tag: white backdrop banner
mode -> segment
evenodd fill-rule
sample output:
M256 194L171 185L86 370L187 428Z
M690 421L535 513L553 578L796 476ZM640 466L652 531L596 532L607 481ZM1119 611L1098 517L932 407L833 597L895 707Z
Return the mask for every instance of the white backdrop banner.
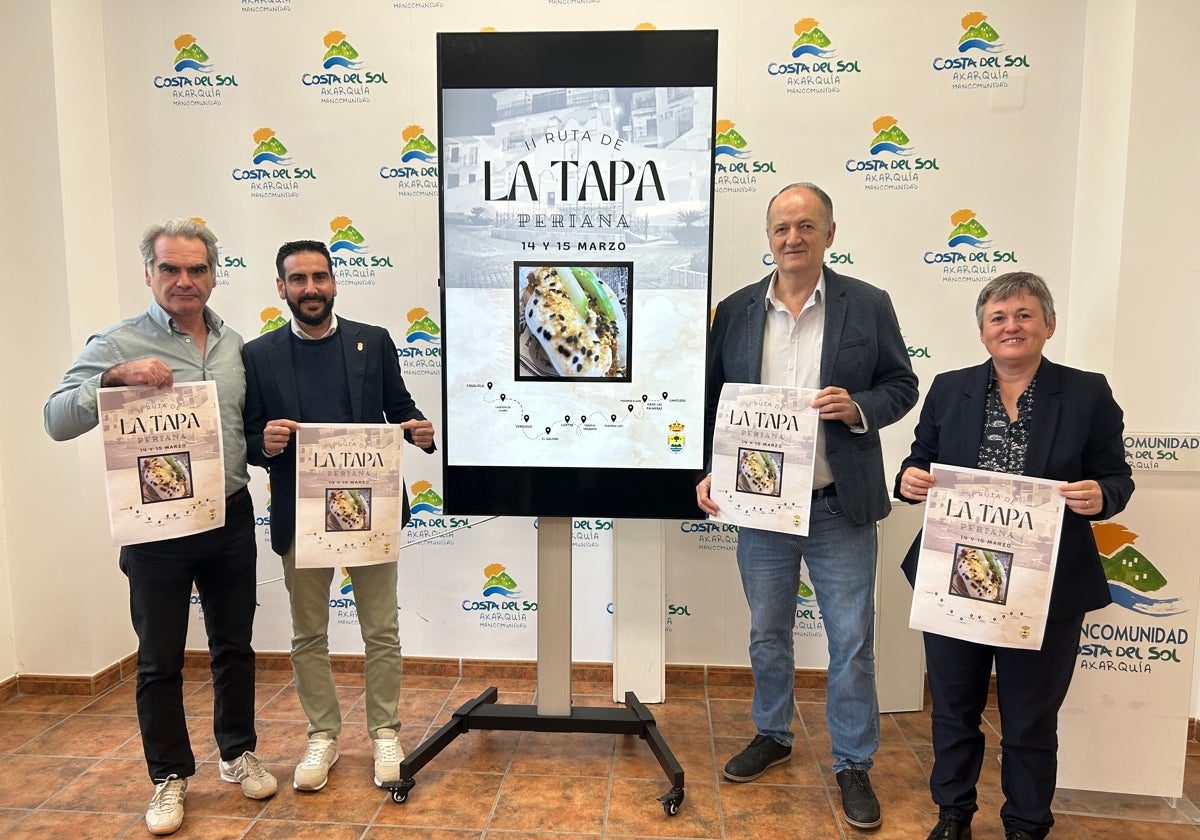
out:
M372 0L349 4L248 0L188 4L130 0L105 3L102 43L109 115L112 178L122 313L142 311L147 297L136 243L147 224L173 215L203 218L219 238L220 256L212 307L247 340L287 319L275 287L274 253L283 241L315 237L334 248L338 313L386 327L396 341L406 384L423 412L441 429L442 324L439 290L438 175L467 170L471 144L447 144L437 133L436 32L670 29L717 29L719 42L714 165L713 251L696 255L681 271L711 271L713 303L772 270L763 223L768 198L791 181L816 181L832 195L838 228L827 262L890 292L920 381L980 359L973 303L983 281L1014 267L1041 273L1054 289L1063 331L1070 310L1067 292L1079 130L1085 2L1021 0L966 7L952 0L927 0L919 9L880 0L849 4L818 0L803 8L776 0L697 4L689 0L562 2L555 0ZM404 478L414 510L400 556L401 629L406 655L534 659L536 612L524 604L536 590L533 520L462 521L443 515L442 454L409 453ZM747 617L732 552L736 531L667 531L667 661L746 664ZM610 644L611 548L576 527L575 653L604 659ZM261 585L255 644L259 650L288 650L291 629L282 584ZM798 666L824 667L825 651L816 604L798 592ZM261 471L255 468L252 489L261 533L260 581L279 578L279 562L265 540L271 495ZM898 464L910 444L913 417L882 430L886 463ZM359 630L348 613L330 625L332 650L360 652ZM686 239L688 216L661 219ZM335 570L331 601L350 601ZM700 377L703 361L697 354L687 376ZM1037 212L1030 212L1030 185L1036 185ZM490 600L509 608L473 608ZM204 644L194 627L188 644Z

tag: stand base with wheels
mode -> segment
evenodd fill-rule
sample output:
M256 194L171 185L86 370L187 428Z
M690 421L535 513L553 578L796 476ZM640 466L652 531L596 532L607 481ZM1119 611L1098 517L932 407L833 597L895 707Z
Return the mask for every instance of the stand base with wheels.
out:
M673 785L659 800L668 816L676 815L684 798L684 772L660 733L653 715L632 692L626 692L624 709L582 707L574 708L568 716L541 715L534 705L497 704L498 690L490 687L476 697L464 704L452 715L452 719L419 746L400 763L400 781L383 786L391 791L394 802L404 803L415 782L414 775L460 735L473 730L495 730L636 735L646 741Z
M625 708L570 707L571 518L538 518L538 705L497 704L498 690L492 686L454 712L452 719L401 761L399 781L384 785L396 803L404 803L415 783L414 775L460 735L473 730L494 730L635 735L646 741L672 784L670 790L658 799L668 817L676 815L684 798L684 772L659 731L652 713L629 691L624 695Z

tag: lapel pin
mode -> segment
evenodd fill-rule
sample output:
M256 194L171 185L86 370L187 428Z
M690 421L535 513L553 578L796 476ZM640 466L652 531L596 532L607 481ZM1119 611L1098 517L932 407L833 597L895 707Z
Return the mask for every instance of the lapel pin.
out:
M357 346L357 350L361 352L363 349L363 343L358 341Z

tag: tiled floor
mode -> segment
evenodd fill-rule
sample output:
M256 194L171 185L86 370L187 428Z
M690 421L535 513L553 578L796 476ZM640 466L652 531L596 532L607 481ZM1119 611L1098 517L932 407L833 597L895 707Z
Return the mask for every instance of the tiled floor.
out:
M578 840L582 838L714 838L768 840L791 838L925 838L936 816L925 786L931 757L928 713L888 714L882 720L882 742L872 779L885 811L882 829L865 835L848 828L839 819L837 790L828 767L828 743L821 692L798 688L797 740L792 759L753 784L735 785L720 780L720 766L754 734L749 719L749 688L669 684L667 703L650 707L686 774L686 799L677 817L667 817L657 799L670 785L644 742L634 736L473 731L462 736L419 773L407 803L397 804L373 786L359 674L338 675L347 724L340 740L342 756L323 792L300 794L290 787L293 764L304 751L304 723L289 672L259 671L259 755L281 781L280 793L266 802L247 801L236 786L219 781L211 725L211 687L205 672L188 670L185 688L194 749L202 761L188 789L182 838L371 838L375 840ZM0 835L5 837L148 838L141 815L152 790L144 772L130 680L99 697L20 695L0 705ZM501 703L532 703L535 684L524 680L479 681L417 675L406 679L402 697L402 743L409 749L450 718L451 713L490 684L499 686ZM1197 827L1060 815L1052 838L1167 840L1200 838ZM1000 840L998 770L992 746L981 786L981 811L975 819L975 840ZM611 685L575 682L575 705L610 705ZM1200 754L1188 756L1186 796L1200 801Z

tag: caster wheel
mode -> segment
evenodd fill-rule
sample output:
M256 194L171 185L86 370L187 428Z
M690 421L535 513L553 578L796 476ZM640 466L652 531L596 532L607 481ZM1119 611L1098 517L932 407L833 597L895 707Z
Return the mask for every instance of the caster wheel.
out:
M663 805L665 815L669 817L676 816L684 799L684 790L681 788L673 788L657 800Z
M393 802L400 804L404 803L407 799L410 790L414 787L416 783L414 779L408 779L393 783L389 783L386 789L390 792Z

